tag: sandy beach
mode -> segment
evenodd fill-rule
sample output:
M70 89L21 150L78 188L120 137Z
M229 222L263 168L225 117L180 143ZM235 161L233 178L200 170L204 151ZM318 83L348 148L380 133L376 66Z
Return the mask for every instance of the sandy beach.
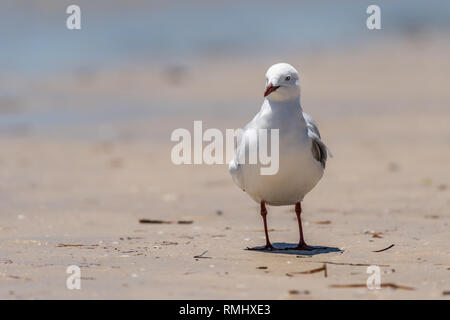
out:
M262 100L263 75L269 62L260 58L236 65L229 59L199 61L182 69L148 66L73 76L50 76L28 88L17 103L24 104L13 125L3 126L1 131L0 178L0 299L389 299L448 299L450 287L449 207L450 203L450 109L448 45L443 42L431 44L413 41L405 44L345 51L331 54L293 56L289 61L299 67L302 78L302 100L304 109L318 120L323 138L335 156L328 163L324 178L304 200L304 232L309 244L328 248L310 253L294 251L254 252L244 248L264 244L263 228L257 204L232 183L226 165L174 165L170 160L172 130L179 127L191 129L193 120L203 120L207 127L237 128L245 124L258 109ZM103 124L67 124L57 119L45 125L26 125L27 114L73 110L73 101L49 98L52 92L76 97L78 112L106 117ZM295 214L292 207L267 207L271 240L278 245L297 243L298 238ZM98 104L115 99L137 115L124 117L120 112L113 122ZM66 268L72 264L81 267L81 290L68 290ZM381 268L381 290L370 290L366 287L367 269L371 264ZM232 77L237 70L261 81ZM161 74L180 80L161 84ZM150 110L140 115L137 100ZM5 116L11 113L6 102L1 107ZM147 90L156 83L161 85L157 91ZM141 223L142 218L164 223ZM11 87L15 84L2 79L4 85ZM207 73L215 65L215 75Z

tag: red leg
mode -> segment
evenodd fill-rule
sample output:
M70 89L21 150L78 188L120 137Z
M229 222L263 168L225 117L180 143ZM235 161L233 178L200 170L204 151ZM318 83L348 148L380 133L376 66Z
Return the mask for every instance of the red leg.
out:
M266 243L265 247L261 248L248 248L246 249L253 250L273 250L275 249L270 242L269 237L267 224L267 220L266 218L267 214L267 210L265 206L265 202L263 201L261 201L261 209L260 213L263 219L265 233Z
M307 245L305 241L304 240L302 227L301 216L302 209L301 207L301 203L299 202L298 201L295 205L295 210L298 222L299 229L300 239L299 243L295 249L298 250L314 250L314 248Z

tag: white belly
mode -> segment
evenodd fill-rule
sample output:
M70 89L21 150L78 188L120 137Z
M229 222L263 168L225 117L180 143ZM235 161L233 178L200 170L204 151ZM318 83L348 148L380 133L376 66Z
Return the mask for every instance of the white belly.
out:
M287 205L291 205L303 200L304 196L316 185L323 175L323 168L320 163L313 158L311 151L311 145L306 143L300 144L294 147L283 148L281 142L280 147L279 169L277 174L273 175L260 175L260 164L250 165L244 165L240 168L245 191L257 202L264 200L267 204L276 206Z

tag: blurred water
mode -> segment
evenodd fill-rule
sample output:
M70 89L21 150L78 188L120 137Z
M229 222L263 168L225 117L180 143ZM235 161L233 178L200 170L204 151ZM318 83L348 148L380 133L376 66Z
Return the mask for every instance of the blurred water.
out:
M66 7L74 1L44 0L29 1L2 0L0 15L0 37L2 41L0 53L0 69L4 72L51 72L87 68L116 67L121 64L142 60L167 60L179 62L194 57L216 55L272 54L278 51L317 50L363 44L367 40L366 17L365 11L368 5L375 3L381 6L383 31L370 37L370 41L383 41L388 37L403 36L414 33L427 32L449 33L450 29L450 2L446 0L353 1L349 0L337 1L270 1L260 0L233 2L225 1L133 1L83 0L75 1L82 9L82 31L70 31L65 28Z
M0 14L0 84L0 133L37 131L43 128L52 133L66 129L70 126L94 126L128 121L132 119L157 117L161 114L178 114L187 110L192 111L195 106L215 111L237 109L235 101L228 100L214 104L214 108L197 103L172 105L166 101L121 99L120 90L95 97L52 91L41 92L39 88L40 76L65 75L71 77L94 74L96 70L116 70L124 66L138 68L144 63L158 63L165 66L188 65L193 59L212 58L219 62L221 57L241 59L262 58L273 61L277 55L311 52L316 53L359 47L368 44L434 35L450 35L450 0L408 0L358 1L346 0L296 1L253 0L236 2L224 1L212 1L76 0L2 0ZM381 8L382 30L374 32L366 29L366 9L369 4L378 4ZM82 30L71 30L66 29L66 6L75 3L81 7Z

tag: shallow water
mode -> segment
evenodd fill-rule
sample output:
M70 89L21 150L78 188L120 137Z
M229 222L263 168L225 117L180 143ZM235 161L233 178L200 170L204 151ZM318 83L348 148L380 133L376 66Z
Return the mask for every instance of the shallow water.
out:
M217 117L244 108L230 96L218 97L219 103L202 104L201 99L184 103L159 100L151 95L144 98L134 99L122 94L120 86L97 96L84 95L82 86L72 89L66 87L63 91L39 88L41 76L57 82L60 76L73 79L93 76L99 71L138 69L143 65L174 66L189 66L193 60L200 61L204 58L219 64L222 57L249 61L255 57L270 62L288 56L325 53L329 59L333 52L345 50L351 53L353 48L411 39L446 36L450 35L450 3L444 0L420 1L378 1L382 11L382 31L368 31L365 24L367 7L372 1L247 1L238 3L198 1L183 2L133 1L78 1L82 11L82 31L68 31L65 25L67 3L58 1L16 1L3 1L0 16L0 37L2 41L0 53L0 134L35 134L39 132L67 132L73 128L90 128L93 133L102 136L97 127L129 123L141 119L154 119L165 115L187 113L217 113ZM260 102L258 96L247 105L256 107L248 111L248 117L255 112ZM356 110L347 101L343 101L347 110Z
M168 60L178 62L201 56L256 54L260 55L274 55L302 50L321 50L358 45L368 41L384 41L386 37L405 37L426 32L448 33L450 29L450 3L444 0L420 1L377 1L382 11L382 32L369 34L365 24L367 6L374 1L248 1L231 4L227 2L191 1L187 2L129 1L125 4L118 1L93 1L82 0L77 2L82 12L82 31L68 31L65 26L67 3L56 1L9 1L2 1L2 9L0 13L0 35L2 42L0 53L0 67L3 72L51 72L75 69L107 67L112 68L138 60Z

